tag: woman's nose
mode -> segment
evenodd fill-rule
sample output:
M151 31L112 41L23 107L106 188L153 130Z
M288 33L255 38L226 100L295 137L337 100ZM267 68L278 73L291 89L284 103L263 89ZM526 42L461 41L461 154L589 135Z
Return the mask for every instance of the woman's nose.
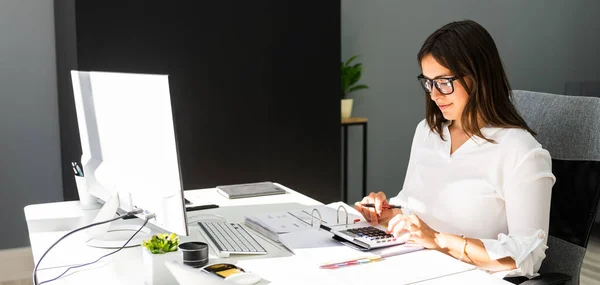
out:
M444 96L444 95L440 93L437 89L438 88L433 88L431 92L430 93L431 100L435 101Z

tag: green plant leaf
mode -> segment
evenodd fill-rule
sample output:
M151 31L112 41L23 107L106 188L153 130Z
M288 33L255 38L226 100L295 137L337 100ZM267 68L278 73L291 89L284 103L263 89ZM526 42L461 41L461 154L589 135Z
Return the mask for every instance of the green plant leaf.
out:
M362 73L362 64L358 64L354 66L353 66L350 73L349 72L350 82L350 86L354 85L355 84L360 80Z
M359 81L361 79L363 67L362 63L358 63L350 65L355 59L360 56L356 55L350 58L345 62L341 62L341 88L342 93L341 95L342 99L346 97L348 93L358 90L368 88L365 84L356 85Z
M366 89L370 88L366 85L362 84L354 86L351 88L350 88L349 92L351 92L362 89Z
M359 57L359 55L354 55L356 56L353 56L346 61L346 65L348 65L355 59Z
M178 246L180 241L179 237L173 233L169 234L167 233L163 233L152 236L152 238L143 242L142 245L148 249L151 253L156 254L161 254L169 252L177 251Z
M352 79L355 75L356 71L355 70L349 69L348 71L347 69L346 75L346 79L348 83L348 87L352 85Z

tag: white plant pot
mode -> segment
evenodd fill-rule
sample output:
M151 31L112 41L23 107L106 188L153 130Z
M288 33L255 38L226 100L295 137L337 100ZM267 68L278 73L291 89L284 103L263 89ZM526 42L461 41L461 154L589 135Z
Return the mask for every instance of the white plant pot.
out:
M352 112L353 100L354 99L342 99L341 102L341 117L342 119L346 119L350 117Z
M149 285L167 285L178 284L176 280L172 274L167 268L165 264L166 262L171 261L182 262L183 258L182 251L171 252L163 254L152 254L149 250L142 246L143 263L145 280L144 284Z

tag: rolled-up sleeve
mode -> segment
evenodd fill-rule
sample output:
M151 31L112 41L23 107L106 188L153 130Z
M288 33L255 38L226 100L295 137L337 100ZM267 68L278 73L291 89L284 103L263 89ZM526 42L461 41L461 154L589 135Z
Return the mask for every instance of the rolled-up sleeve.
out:
M504 183L503 194L505 201L508 234L499 234L497 239L481 239L490 258L495 260L510 256L515 262L517 269L507 272L506 276L517 276L535 277L545 256L549 223L551 192L556 179L551 170L551 158L548 152L540 147L532 149L519 160L512 174L508 176Z

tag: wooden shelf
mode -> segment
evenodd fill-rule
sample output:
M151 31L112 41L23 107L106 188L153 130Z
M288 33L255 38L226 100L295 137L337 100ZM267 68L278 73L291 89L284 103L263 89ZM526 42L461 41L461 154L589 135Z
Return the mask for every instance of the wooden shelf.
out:
M342 125L352 124L356 124L365 123L369 120L367 118L355 117L349 117L351 118L343 119L341 121Z

